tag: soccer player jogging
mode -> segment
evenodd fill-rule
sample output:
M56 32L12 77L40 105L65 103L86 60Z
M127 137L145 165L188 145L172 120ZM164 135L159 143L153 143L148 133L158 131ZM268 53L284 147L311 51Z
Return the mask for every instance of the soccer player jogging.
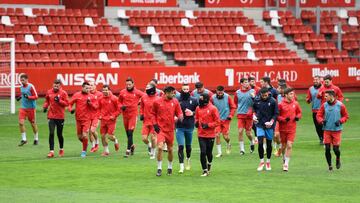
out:
M275 122L279 113L278 110L278 106L276 100L270 96L269 90L266 88L262 88L260 91L260 98L257 97L254 101L253 107L254 113L253 119L255 123L257 128L258 144L258 150L260 161L260 163L257 169L258 171L262 171L265 165L264 158L264 150L263 143L265 138L267 146L266 150L267 152L266 170L271 170L270 162L272 150L272 142L274 131L275 126Z
M216 90L216 94L212 96L211 100L213 104L217 109L220 115L220 124L216 129L216 139L217 153L216 157L222 157L221 143L220 135L221 133L223 137L227 144L226 145L226 153L230 155L231 149L230 138L229 134L231 121L236 109L236 107L232 99L228 94L224 92L224 87L222 86L218 86Z
M299 103L295 99L295 94L293 88L286 88L284 91L284 98L278 106L279 110L279 115L277 119L279 122L279 128L282 147L281 148L283 156L284 163L283 164L283 171L288 171L289 164L290 158L292 151L292 147L295 139L296 133L296 122L300 120L302 116L302 112Z
M190 94L190 88L188 84L183 84L181 90L179 98L177 98L180 104L184 117L183 121L178 121L176 124L176 138L178 145L178 155L180 166L179 174L184 172L184 145L186 149L186 170L190 170L191 166L190 160L192 148L192 139L194 127L195 120L194 116L197 105L198 107L198 102L196 98L192 97Z
M38 146L38 128L36 122L36 101L38 98L38 96L35 88L34 85L28 82L28 77L25 73L20 76L21 88L20 86L21 96L16 97L17 101L21 100L21 106L19 110L19 127L22 138L22 139L18 146L22 146L27 143L27 140L25 127L25 123L24 123L26 118L28 119L31 125L34 135L34 140L33 144Z
M152 121L154 129L157 134L157 152L158 150L157 157L157 171L156 176L162 176L162 160L163 146L166 142L168 149L168 164L167 175L172 175L173 147L174 137L175 119L175 115L179 121L183 121L183 113L179 103L174 97L175 88L171 86L164 87L165 96L158 99L154 102L152 112Z
M326 103L323 104L317 114L317 119L319 123L322 123L324 132L325 156L329 167L329 171L333 171L331 156L331 145L333 146L333 150L336 156L336 169L340 169L341 165L340 156L340 150L341 138L342 126L349 118L347 110L343 103L336 99L336 92L333 90L326 90L325 95Z
M68 105L68 93L61 88L61 81L58 79L56 79L53 84L53 88L47 91L45 98L45 101L43 105L43 113L49 112L47 114L49 130L49 145L50 151L47 156L49 158L54 158L54 135L55 127L57 131L57 135L59 143L59 155L60 157L64 156L64 152L63 145L64 147L63 129L64 125L65 109Z
M311 104L312 112L312 116L314 125L319 139L320 145L323 145L323 133L322 126L321 124L317 122L316 117L317 113L321 106L321 99L317 98L317 96L322 85L319 76L315 76L313 79L313 86L310 87L307 92L306 101L307 103Z
M157 88L158 82L158 80L154 78L155 79L152 79L149 83L155 86L156 90L156 96L162 97L163 95L164 97L164 92L161 90Z
M253 100L255 96L255 90L251 89L249 86L248 79L246 78L241 78L240 81L241 86L239 90L237 90L234 96L234 102L236 106L237 110L238 126L238 135L240 151L240 155L244 155L245 153L244 141L243 134L244 129L247 136L250 141L250 152L251 154L254 150L254 140L251 134L251 131L253 123L252 119L253 111Z
M255 91L255 95L259 95L258 94L260 90L260 87L256 86L256 82L255 77L248 77L249 84L252 90L253 88ZM255 143L257 143L257 139L256 128L255 123L253 123L252 127L254 134L255 139Z
M280 157L282 153L282 145L280 137L280 132L279 121L276 121L276 123L274 135L274 154L276 157ZM279 81L277 90L279 93L277 99L278 106L284 99L285 97L284 91L287 87L287 86L284 80L282 79L280 80ZM282 81L284 82L279 82ZM279 147L278 149L276 148Z
M154 102L156 99L160 98L156 93L156 87L152 84L149 83L146 87L146 95L142 96L140 103L140 120L143 121L142 132L141 131L142 137L142 141L147 145L149 154L150 155L150 159L155 159L156 137L156 136L152 123L151 114ZM150 135L151 142L150 143L148 139Z
M77 130L77 136L80 142L82 142L82 148L81 157L86 157L86 153L88 144L88 136L90 128L91 122L91 118L90 114L93 110L98 108L98 102L96 102L95 96L89 93L91 88L89 83L85 81L82 85L82 89L80 92L76 92L72 97L69 103L69 105L68 110L73 114L75 113L76 124ZM75 103L75 109L72 108Z
M205 93L209 95L210 99L213 94L211 91L205 88L203 83L201 82L196 82L195 85L195 90L192 91L191 94L194 98L195 97L198 101L199 99L201 94Z
M332 83L332 77L331 75L327 75L322 79L324 80L324 84L320 87L318 93L317 98L321 99L321 104L325 103L326 102L325 93L328 90L333 90L335 93L335 97L338 101L342 102L344 98L342 92L340 88Z
M119 151L119 144L114 132L115 132L116 126L116 120L120 113L120 111L118 107L118 98L114 95L112 93L109 86L107 85L103 85L102 92L103 96L99 99L99 118L101 121L100 127L100 131L102 142L104 149L104 153L103 151L102 156L107 156L111 153L109 151L107 138L113 142L114 142L114 145L115 151Z
M127 136L127 148L124 157L129 157L129 155L133 155L134 154L135 146L133 142L133 135L136 124L138 112L138 105L141 98L141 97L146 94L135 88L134 81L130 76L126 80L126 88L120 91L119 98L119 105L122 111L123 117L123 122L124 126Z
M269 93L270 91L270 96L274 98L276 101L278 96L278 91L271 85L271 81L270 77L266 76L260 79L261 88L268 88Z
M202 176L208 176L210 173L213 158L212 149L213 151L214 140L216 136L215 129L220 125L220 119L218 111L216 107L209 103L210 97L208 94L205 93L200 95L199 101L199 105L196 109L195 116L195 125L198 129L198 137L200 149L200 160L203 171Z
M92 109L91 114L91 118L90 137L90 142L92 143L92 147L90 151L91 152L96 152L98 149L99 142L98 137L97 129L99 125L99 123L100 109ZM93 94L95 98L95 101L93 102L98 102L101 98L103 95L103 93L99 91L97 91L95 82L91 81L90 83L89 81L90 87L90 94Z

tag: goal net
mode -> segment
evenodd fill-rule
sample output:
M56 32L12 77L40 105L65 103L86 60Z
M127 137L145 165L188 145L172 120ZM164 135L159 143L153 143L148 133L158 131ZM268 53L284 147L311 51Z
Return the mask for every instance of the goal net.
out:
M0 114L15 114L15 38L0 38Z

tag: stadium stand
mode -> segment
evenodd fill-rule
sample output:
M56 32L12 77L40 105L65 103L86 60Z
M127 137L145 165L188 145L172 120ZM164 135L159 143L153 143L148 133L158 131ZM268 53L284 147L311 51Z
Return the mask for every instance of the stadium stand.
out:
M316 34L312 26L316 23L316 16L314 11L304 10L301 13L301 19L296 19L291 11L271 11L263 11L263 18L266 22L270 23L272 27L277 28L282 30L286 36L291 36L296 44L304 46L305 50L314 54L319 61L323 63L343 63L358 62L358 59L349 57L354 54L348 51L354 51L360 48L358 42L360 38L355 38L359 33L358 25L356 27L357 19L352 18L351 21L349 16L354 17L356 16L356 11L351 11L348 16L347 10L340 10L338 14L335 10L330 11L326 10L321 12L320 21L320 35ZM338 28L337 27L340 22L342 23L343 46L341 51L337 49L336 44ZM349 41L353 38L353 43ZM354 24L352 25L348 24L348 22Z
M33 67L70 66L74 67L83 66L108 66L117 67L121 66L152 65L163 65L163 63L155 60L151 53L146 53L142 48L140 44L136 44L131 41L129 36L123 35L119 32L119 28L109 25L107 18L100 18L95 10L87 9L62 9L0 8L1 21L0 28L0 37L14 37L16 40L16 62L18 66L25 67Z
M129 26L139 28L141 35L150 37L153 44L158 44L162 46L164 52L174 54L175 60L181 64L188 65L231 65L286 64L302 64L307 62L299 58L296 53L287 49L284 43L280 43L276 41L274 36L265 33L263 29L254 24L253 20L246 17L242 11L193 11L141 10L127 10L121 12L120 18L124 20L128 20Z

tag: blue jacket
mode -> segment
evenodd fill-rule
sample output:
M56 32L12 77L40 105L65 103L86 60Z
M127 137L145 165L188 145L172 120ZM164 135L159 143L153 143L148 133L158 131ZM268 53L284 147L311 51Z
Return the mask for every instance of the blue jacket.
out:
M179 102L183 113L184 119L181 123L179 120L176 124L176 128L194 128L195 118L194 119L196 107L198 106L198 100L194 97L191 96L187 99L186 100L180 96L177 98ZM185 113L185 109L189 109L189 110L193 111L194 115L192 116L186 116Z
M253 105L253 109L257 117L259 122L256 125L256 127L263 128L265 128L265 123L271 121L269 120L273 120L274 122L272 126L273 130L275 127L278 114L279 116L278 105L275 99L274 98L269 96L267 100L265 100L265 101L259 98L256 98Z

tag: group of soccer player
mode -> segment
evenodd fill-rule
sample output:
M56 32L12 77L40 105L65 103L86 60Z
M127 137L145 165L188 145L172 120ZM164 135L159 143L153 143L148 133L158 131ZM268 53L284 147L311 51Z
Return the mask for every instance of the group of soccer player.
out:
M101 92L97 90L95 82L85 81L82 85L81 91L77 92L69 99L66 91L62 89L60 80L56 79L52 88L47 91L42 112L47 113L49 130L49 149L48 158L54 158L54 136L56 128L59 145L59 157L64 156L64 145L63 130L65 114L65 109L75 115L77 136L82 145L81 157L86 157L89 138L92 146L90 152L96 152L99 148L99 140L97 131L99 124L102 144L104 148L102 156L109 156L108 140L113 141L115 151L119 150L119 142L115 135L117 118L122 114L127 140L125 158L134 155L135 147L133 138L139 114L139 120L143 122L141 133L143 141L147 146L150 159L157 159L157 176L162 176L162 169L163 151L168 153L167 175L171 175L173 166L173 146L175 137L178 145L178 158L180 166L179 174L191 169L191 159L193 131L197 128L200 151L200 161L203 172L200 176L206 176L210 174L213 159L213 147L215 141L217 152L216 158L222 157L221 136L226 141L226 154L231 154L231 145L229 132L231 121L236 113L237 120L239 148L240 156L246 153L243 134L244 130L250 144L250 153L254 152L256 142L260 161L257 171L271 170L270 161L274 147L274 155L283 158L283 171L288 171L293 144L295 140L297 122L302 118L302 112L293 88L288 85L284 79L279 79L276 90L271 84L271 78L266 76L260 79L260 87L256 86L255 77L241 78L240 87L235 93L233 98L225 92L224 86L217 86L215 94L205 88L203 83L197 82L194 90L190 92L190 84L182 84L180 92L171 86L167 86L162 90L157 89L157 80L153 79L147 85L144 92L136 89L133 78L128 77L125 82L126 86L117 97L113 94L109 85L103 85ZM345 105L341 102L344 98L340 89L332 83L332 78L329 74L323 78L315 76L313 85L309 88L306 100L312 107L314 125L321 145L325 145L325 155L330 171L333 170L331 158L331 145L336 156L336 169L341 168L340 151L342 124L348 120L348 115ZM21 101L21 107L19 111L19 125L22 138L19 146L23 146L27 141L24 123L26 118L30 121L34 134L34 145L38 145L38 130L35 117L36 101L38 96L34 86L28 82L27 74L22 74L20 78L21 84L21 95L16 98ZM264 161L265 154L267 159Z

